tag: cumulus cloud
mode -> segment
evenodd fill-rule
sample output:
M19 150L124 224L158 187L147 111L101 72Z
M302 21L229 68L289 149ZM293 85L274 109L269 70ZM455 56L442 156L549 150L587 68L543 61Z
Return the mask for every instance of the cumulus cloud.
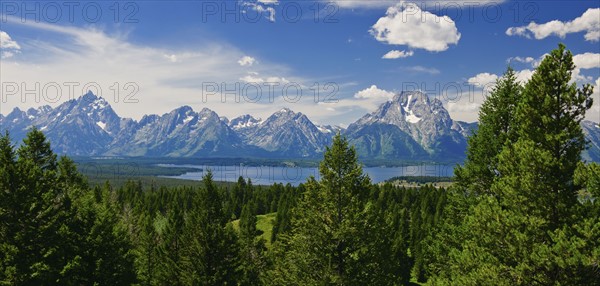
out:
M279 4L278 0L259 0L255 2L246 1L241 3L242 6L246 6L260 14L265 14L265 18L266 18L271 22L275 22L275 16L276 12L273 6Z
M379 89L376 85L372 85L372 86L363 90L358 91L354 96L354 98L365 99L391 99L396 95L392 92L381 89Z
M588 53L578 54L573 56L573 61L577 68L582 69L600 68L600 54L598 53L592 53L586 52Z
M9 34L3 31L0 31L0 58L4 59L9 58L13 56L20 51L21 48L19 44L11 38Z
M570 33L585 32L584 36L585 40L595 42L600 41L600 8L590 8L584 12L581 16L571 21L565 22L554 20L543 24L539 24L532 22L526 26L515 27L511 27L506 30L506 34L510 36L522 36L528 38L542 39L554 35L563 38Z
M2 31L0 31L0 48L5 49L19 49L21 48L19 44L10 37L6 32Z
M586 53L582 54L578 54L573 56L573 61L575 65L575 69L573 70L572 77L573 81L585 82L589 82L593 81L593 77L583 75L581 72L582 69L587 69L600 68L600 54L596 53Z
M421 10L418 5L411 3L401 2L398 4L388 8L385 16L380 18L372 27L370 32L378 41L393 45L405 45L414 49L424 49L428 51L438 52L447 50L450 44L457 44L461 36L457 29L453 20L447 16L438 16L430 12Z
M243 56L242 58L238 60L238 64L241 66L252 66L255 62L256 64L256 59L252 57L248 56Z
M495 83L498 78L498 76L494 74L486 73L480 73L475 76L468 79L468 83L475 86L480 87L485 87L491 84Z
M593 104L591 108L586 112L586 119L594 121L600 123L600 77L599 77L592 83L593 89L593 95L592 93Z
M414 52L412 51L407 51L401 50L403 51L395 50L391 50L383 56L381 57L384 59L393 59L404 58L409 57L414 55Z
M518 71L515 73L516 79L516 81L519 82L523 83L523 84L530 80L534 72L534 71L529 69L526 69Z
M334 112L338 114L344 114L350 116L346 119L350 119L349 123L355 120L367 112L371 112L379 107L383 103L391 99L395 96L396 92L382 89L375 85L371 85L371 86L358 91L353 95L336 97L334 101L328 102L320 101L316 104L321 110ZM345 90L344 86L340 86L340 90ZM322 92L326 93L327 89Z

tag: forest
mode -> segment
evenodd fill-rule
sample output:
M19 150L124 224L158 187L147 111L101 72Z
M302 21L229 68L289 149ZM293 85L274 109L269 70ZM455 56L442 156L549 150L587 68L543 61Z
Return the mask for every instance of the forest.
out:
M289 185L254 186L251 181L240 177L237 184L221 185L214 181L210 172L195 186L144 186L132 180L114 188L109 180L101 186L91 186L68 157L56 155L42 132L33 127L19 147L14 146L8 133L0 136L0 285L600 285L600 165L580 161L587 143L579 124L592 104L590 84L578 88L570 79L574 68L571 51L560 45L545 57L528 83L517 82L515 72L509 67L482 105L479 116L480 128L470 136L466 162L455 169L452 185L446 189L427 184L412 189L389 184L373 184L363 172L355 150L339 133L327 149L319 166L320 180L312 178L296 187ZM265 223L270 235L256 226Z

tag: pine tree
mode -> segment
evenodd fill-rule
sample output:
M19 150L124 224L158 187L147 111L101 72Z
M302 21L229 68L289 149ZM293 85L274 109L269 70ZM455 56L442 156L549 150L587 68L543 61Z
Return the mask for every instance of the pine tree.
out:
M455 169L455 180L460 187L467 188L476 193L489 193L492 182L497 175L497 158L506 142L515 140L515 117L516 107L520 99L523 89L516 79L515 71L509 67L502 77L498 79L493 89L482 105L479 112L479 128L469 137L467 151L467 157L463 166L457 166Z
M200 191L200 195L196 197L193 208L186 218L185 225L186 244L183 277L186 284L193 285L234 285L238 279L238 271L239 263L237 237L231 225L227 221L227 216L222 212L223 204L218 190L212 179L212 174L209 170L203 178L204 187Z
M289 232L291 229L291 208L295 205L296 201L297 194L290 188L286 188L283 193L280 197L277 207L277 212L276 216L272 230L271 241L272 243L276 241L279 234L280 235ZM302 194L303 185L300 185L298 188Z
M265 259L264 257L266 248L264 239L256 237L262 233L256 227L257 220L255 212L256 212L256 206L253 201L249 201L242 209L241 216L239 222L239 232L241 267L241 279L239 283L242 285L261 285L260 275L265 268Z
M73 161L64 157L58 161L43 133L33 127L16 153L11 145L8 134L0 138L0 159L2 163L0 179L0 215L2 219L0 225L1 247L0 262L0 284L21 285L71 285L90 284L109 285L135 282L129 240L117 227L118 218L114 209L109 210L98 205L93 193L89 192L84 178L77 171Z
M275 267L269 274L269 282L275 285L384 285L390 283L388 274L383 271L386 258L382 258L376 242L380 232L369 218L377 218L381 220L380 212L369 207L366 202L369 194L370 180L362 171L355 149L349 146L347 139L338 134L334 138L332 146L327 148L319 169L322 180L318 181L311 177L305 185L306 189L294 212L290 234L278 236L278 242L275 246Z
M19 247L15 241L18 230L19 213L16 207L19 202L18 191L19 182L18 181L19 177L17 172L16 159L16 153L10 139L10 137L7 131L0 139L0 281L6 283L10 281L14 284L19 284L22 274L15 264L19 254Z
M161 243L158 250L160 259L159 262L157 277L160 284L165 285L184 285L183 278L183 268L185 239L184 238L184 218L183 213L178 205L174 205L167 213L166 224L161 233Z
M141 285L155 285L156 283L157 272L160 262L160 255L158 246L160 243L160 238L155 223L154 216L149 213L142 213L138 219L140 227L136 236L136 253L135 268Z
M17 167L20 177L12 208L18 220L10 227L14 228L13 244L20 249L14 263L15 272L14 283L28 283L43 284L60 279L60 273L69 259L60 247L64 247L64 238L60 234L61 223L71 216L65 190L57 187L55 181L57 170L56 156L52 151L49 143L42 132L34 128L28 134L17 151Z
M571 52L567 50L561 43L558 48L545 57L525 87L522 100L517 108L515 118L519 125L517 129L519 140L531 140L537 148L548 152L552 163L542 183L548 183L551 187L544 195L551 204L539 207L550 209L542 210L551 224L550 228L555 229L562 223L568 221L570 208L576 203L577 186L573 183L574 172L581 157L581 153L586 147L586 141L579 122L584 119L585 113L592 105L592 88L588 83L578 90L575 83L571 81L571 76L574 66Z
M577 195L580 186L575 183L575 171L580 161L580 154L586 144L579 124L591 105L591 89L588 84L579 89L571 81L571 73L574 68L571 54L562 44L544 58L530 81L526 84L515 112L515 139L507 140L497 157L496 176L491 184L491 195L475 196L476 204L472 205L469 214L465 216L459 237L460 245L455 251L449 252L450 260L446 268L431 284L444 283L471 285L592 285L600 280L596 271L600 249L597 238L600 234L600 223L597 216L581 216Z

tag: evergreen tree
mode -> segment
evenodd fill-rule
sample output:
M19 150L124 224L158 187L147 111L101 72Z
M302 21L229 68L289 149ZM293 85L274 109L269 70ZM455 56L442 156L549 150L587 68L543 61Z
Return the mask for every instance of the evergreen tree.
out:
M160 257L157 276L160 285L184 285L183 278L183 271L182 266L184 259L184 248L185 244L184 233L184 217L182 211L178 205L174 205L167 213L166 224L161 232L161 243L159 249L159 257Z
M530 140L536 148L547 152L552 163L541 184L547 183L550 187L543 195L550 204L545 205L541 204L537 207L548 209L540 209L549 221L552 229L558 228L561 223L570 220L569 210L576 202L577 187L573 182L574 172L581 157L581 153L586 147L586 141L579 122L584 119L585 113L592 105L592 87L588 84L578 89L575 83L571 81L571 76L574 66L571 52L567 50L561 43L558 48L554 50L544 58L527 84L523 93L523 98L516 111L515 119L519 124L517 132L520 140Z
M363 173L354 148L350 147L348 141L338 133L334 138L332 146L327 148L319 169L321 177L320 182L311 177L305 185L306 191L294 212L291 234L279 236L275 251L275 268L270 273L269 282L276 285L382 285L389 284L387 273L383 273L385 259L380 256L378 250L373 248L380 229L375 229L369 217L380 218L379 213L365 208L370 186L370 179Z
M139 220L140 229L138 231L136 238L136 257L135 264L138 277L142 285L155 285L157 277L157 270L160 266L160 255L158 246L160 243L160 238L155 223L154 216L148 213L144 213L140 215Z
M286 187L285 191L284 191L279 200L277 207L277 212L276 216L272 230L271 241L272 243L277 240L277 236L289 232L291 229L291 218L292 208L295 204L297 194L290 188ZM302 193L303 185L300 185L298 188L300 189L299 193Z
M19 175L18 186L13 203L11 207L17 219L10 227L14 230L8 242L19 249L12 264L15 271L11 280L16 284L31 283L42 285L60 280L60 273L65 265L73 257L65 257L65 241L60 232L62 222L67 220L72 214L69 208L68 199L64 189L59 189L55 181L57 170L56 156L52 151L49 143L42 132L34 128L28 134L17 151L17 168Z
M22 269L18 269L16 264L19 253L19 247L16 243L16 235L19 229L19 218L20 212L16 207L20 200L19 195L19 178L16 163L16 153L10 139L10 137L7 131L0 139L0 281L6 284L18 284L23 274L21 273Z
M265 269L265 260L264 256L266 250L265 241L261 238L256 237L262 233L256 227L257 220L255 212L256 212L256 206L254 202L250 201L243 207L239 223L240 235L239 233L241 256L241 274L240 285L261 285L260 275Z
M17 151L11 146L8 134L0 138L0 159L2 163L0 179L0 215L2 219L0 223L0 271L0 284L19 285L68 285L95 284L99 285L130 284L135 281L128 237L118 230L118 218L114 209L109 210L98 204L93 193L89 192L84 178L77 171L72 160L64 157L58 161L43 133L33 127Z
M76 214L70 223L65 239L69 239L71 247L69 251L75 254L74 260L63 269L63 279L59 282L66 285L88 285L92 284L103 285L132 284L136 282L137 278L134 266L133 246L129 236L124 227L113 197L110 191L110 186L106 186L97 197L96 193L77 190L73 193L81 193L80 197L74 199L74 206L76 206ZM75 175L73 181L82 177Z
M200 191L200 195L196 197L193 208L185 221L186 244L183 277L186 284L193 285L234 285L238 279L238 271L239 263L237 237L231 225L227 223L227 216L222 212L223 204L219 192L212 179L212 174L210 170L203 178L204 187Z
M492 182L497 175L498 156L507 141L515 140L515 115L517 104L521 98L522 90L521 85L517 82L515 73L513 69L509 67L502 77L496 81L496 84L482 105L479 112L479 128L468 138L467 157L463 166L457 166L455 169L455 181L461 187L467 189L467 188L476 193L489 193Z
M591 103L589 84L578 90L571 80L571 73L574 68L571 54L562 44L556 49L546 56L525 87L515 113L515 140L507 141L497 157L496 176L490 186L491 194L475 197L476 202L465 217L458 239L462 242L455 250L449 252L450 261L432 283L474 285L592 285L598 281L597 264L600 251L597 238L600 234L600 223L597 216L578 216L580 205L576 202L579 185L575 183L575 172L585 145L583 134L579 125Z

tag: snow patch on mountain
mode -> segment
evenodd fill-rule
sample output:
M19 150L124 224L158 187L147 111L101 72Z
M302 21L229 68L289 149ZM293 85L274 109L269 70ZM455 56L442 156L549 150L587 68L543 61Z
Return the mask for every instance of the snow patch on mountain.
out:
M97 127L98 126L103 130L105 130L106 126L106 123L102 122L103 121L100 121L96 122Z

